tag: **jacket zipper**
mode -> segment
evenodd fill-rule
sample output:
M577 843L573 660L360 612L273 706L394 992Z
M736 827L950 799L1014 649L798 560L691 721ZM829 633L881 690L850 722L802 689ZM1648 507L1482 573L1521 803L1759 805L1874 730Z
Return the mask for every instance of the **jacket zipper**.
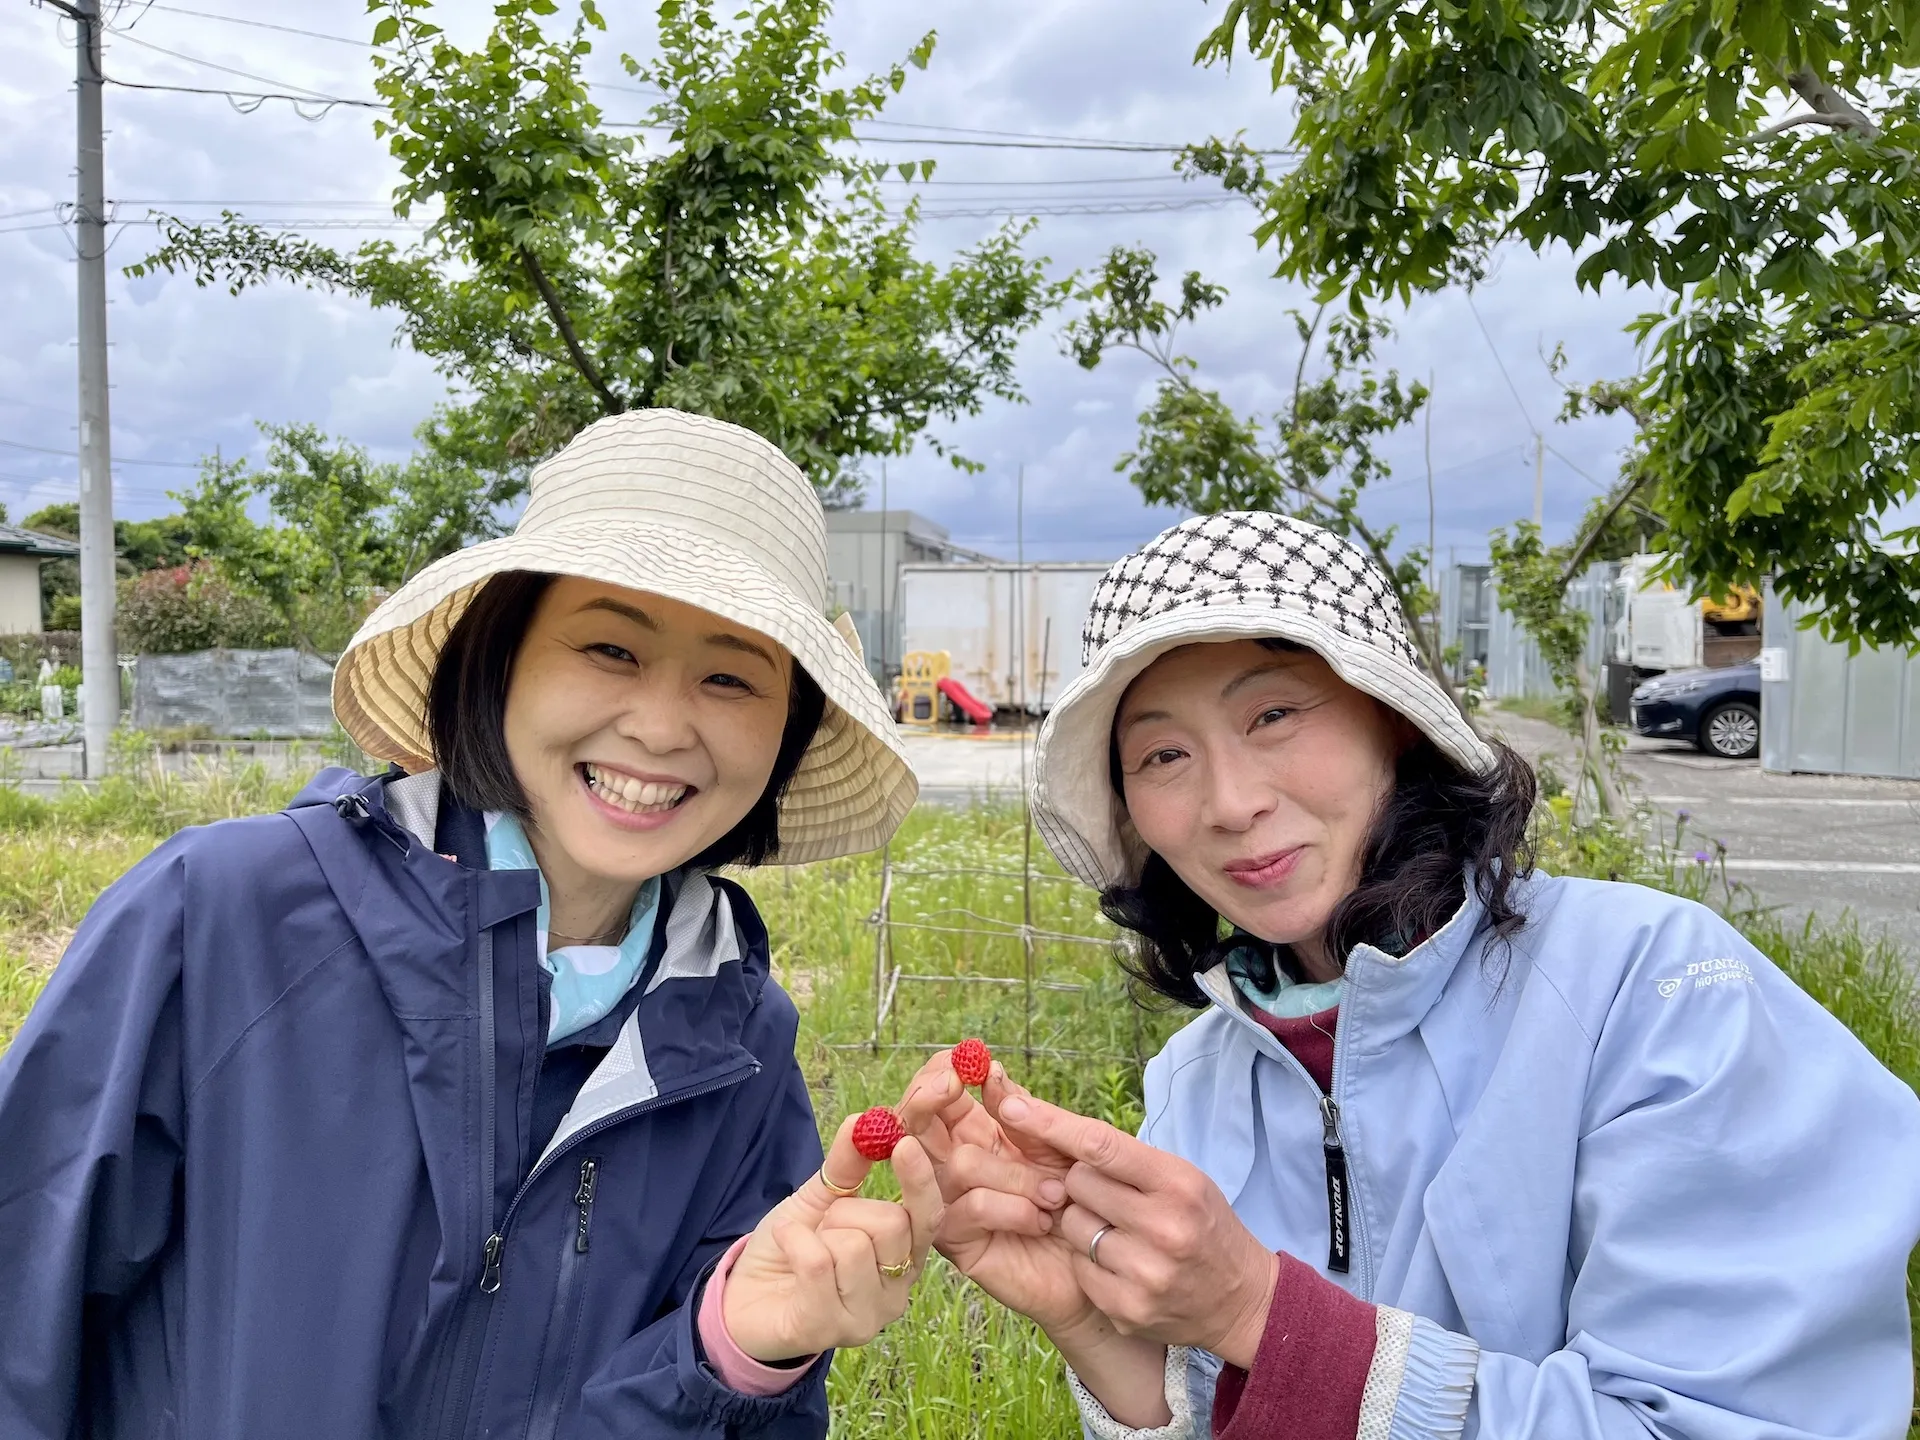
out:
M494 951L492 927L482 927L478 935L476 968L479 976L478 1005L482 1046L481 1063L482 1078L480 1156L483 1213L491 1229L495 1203L496 1163L496 1014L493 967ZM455 1440L467 1432L467 1404L458 1398L470 1394L478 1362L478 1350L485 1333L484 1315L478 1304L468 1303L461 1316L451 1385L446 1394L444 1440ZM489 1294L489 1276L498 1287L498 1246L490 1239L485 1249L480 1289Z
M1348 1213L1349 1206L1347 1161L1339 1126L1339 1107L1329 1094L1320 1099L1330 1232L1329 1251L1327 1265L1330 1272L1349 1273L1351 1255Z
M518 1188L498 1228L487 1238L483 1253L482 1293L493 1294L501 1288L504 1245L513 1220L527 1192L557 1160L578 1145L612 1127L669 1104L691 1099L734 1084L758 1070L757 1063L740 1068L698 1086L649 1099L606 1115L584 1127L539 1161ZM583 1232L576 1243L585 1248Z
M1357 1257L1361 1265L1360 1299L1371 1299L1373 1281L1367 1269L1360 1219L1353 1203L1351 1171L1340 1120L1339 1104L1332 1098L1343 1072L1342 1059L1350 1029L1343 1020L1335 1034L1335 1051L1328 1092L1324 1092L1298 1059L1255 1021L1228 1011L1231 1017L1254 1033L1262 1050L1294 1071L1315 1097L1323 1127L1323 1154L1327 1187L1330 1228L1328 1270L1334 1273L1348 1274Z
M582 1161L579 1185L574 1199L577 1210L576 1230L574 1247L576 1254L588 1253L590 1228L597 1176L598 1158L589 1156Z
M567 1399L574 1349L580 1325L580 1293L590 1240L591 1219L598 1181L599 1156L582 1158L574 1199L576 1221L562 1251L549 1331L535 1377L526 1440L553 1440Z

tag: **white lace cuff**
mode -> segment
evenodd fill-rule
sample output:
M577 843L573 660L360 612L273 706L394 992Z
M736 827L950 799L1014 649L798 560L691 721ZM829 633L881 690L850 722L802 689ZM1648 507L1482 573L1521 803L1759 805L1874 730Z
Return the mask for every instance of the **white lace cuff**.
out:
M1067 1376L1072 1393L1080 1411L1086 1436L1091 1440L1203 1440L1203 1430L1196 1429L1189 1386L1189 1348L1182 1346L1169 1346L1167 1353L1164 1375L1164 1394L1172 1418L1164 1425L1153 1428L1137 1428L1126 1426L1112 1417L1068 1366Z

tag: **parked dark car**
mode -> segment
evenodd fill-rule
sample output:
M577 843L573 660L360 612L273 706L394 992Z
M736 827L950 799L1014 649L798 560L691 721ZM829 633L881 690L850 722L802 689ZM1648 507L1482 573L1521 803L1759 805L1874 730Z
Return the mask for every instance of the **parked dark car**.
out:
M1645 736L1689 740L1709 754L1730 759L1749 759L1759 752L1761 706L1759 665L1757 661L1719 668L1687 669L1660 674L1632 690L1630 712L1632 729Z

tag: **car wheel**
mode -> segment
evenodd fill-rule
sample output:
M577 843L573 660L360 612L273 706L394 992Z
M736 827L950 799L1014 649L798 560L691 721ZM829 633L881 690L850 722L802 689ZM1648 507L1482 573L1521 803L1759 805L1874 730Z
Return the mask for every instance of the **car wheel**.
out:
M1746 701L1731 701L1711 709L1702 721L1699 738L1700 747L1709 754L1728 759L1747 759L1756 755L1760 747L1760 714L1757 707Z

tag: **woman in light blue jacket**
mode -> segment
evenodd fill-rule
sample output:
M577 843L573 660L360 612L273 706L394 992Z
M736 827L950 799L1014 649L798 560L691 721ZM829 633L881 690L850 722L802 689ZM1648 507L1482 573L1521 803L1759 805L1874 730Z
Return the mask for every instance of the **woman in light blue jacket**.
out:
M1150 990L1203 1010L1148 1067L1140 1139L1036 1100L996 1069L976 1105L936 1056L902 1108L935 1157L948 1205L939 1246L988 1292L1039 1321L1068 1362L1088 1432L1099 1437L1481 1440L1743 1440L1904 1435L1914 1399L1905 1264L1920 1231L1920 1102L1842 1027L1709 909L1632 885L1553 878L1532 870L1525 842L1533 775L1509 750L1484 744L1419 667L1390 587L1364 554L1324 530L1270 514L1226 514L1186 521L1114 566L1096 591L1084 638L1087 668L1050 716L1037 756L1036 819L1064 866L1101 890L1110 916L1139 935L1134 971Z

